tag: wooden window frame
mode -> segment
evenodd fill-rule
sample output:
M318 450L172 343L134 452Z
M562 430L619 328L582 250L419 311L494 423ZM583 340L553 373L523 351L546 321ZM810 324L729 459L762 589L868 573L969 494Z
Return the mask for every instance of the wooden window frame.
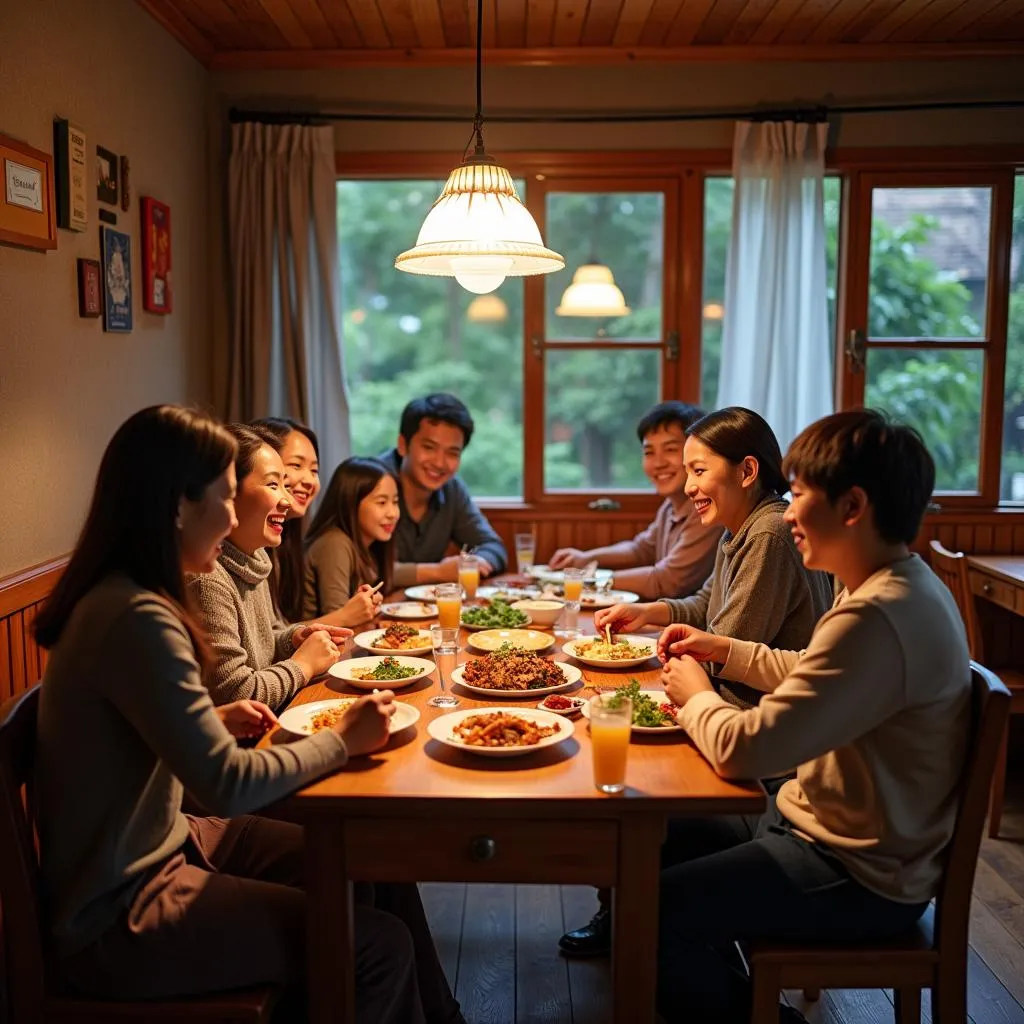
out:
M913 171L930 181L941 175L960 181L977 171L1002 182L998 195L994 193L987 303L987 343L983 389L980 494L940 496L943 509L1009 509L998 502L1010 266L1014 177L1024 166L1024 145L973 147L905 147L836 149L827 156L826 171L843 179L837 278L838 285L835 366L837 408L853 405L844 340L855 326L853 313L867 286L866 274L859 271L870 259L870 203L864 212L863 182L898 175L910 182ZM731 175L731 151L723 149L637 151L522 151L501 154L512 176L528 180L526 203L544 233L546 192L559 190L563 182L584 183L593 191L643 191L646 183L672 181L677 195L671 217L666 199L666 250L664 254L663 342L672 328L679 333L679 360L663 360L662 397L699 403L702 330L704 219L704 181L707 176ZM524 280L524 490L523 499L489 499L487 507L515 511L583 513L594 499L611 495L603 491L543 492L543 369L533 352L534 338L544 339L544 283L535 277ZM452 152L388 152L337 152L335 169L339 179L445 179L457 160ZM638 491L614 491L622 516L653 510L659 502L654 494ZM557 341L553 347L600 348L602 343ZM541 424L531 431L526 423Z

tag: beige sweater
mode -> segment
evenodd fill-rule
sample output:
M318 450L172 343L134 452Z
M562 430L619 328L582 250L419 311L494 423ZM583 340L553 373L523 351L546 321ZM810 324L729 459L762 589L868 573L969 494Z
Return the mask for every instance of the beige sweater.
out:
M188 588L210 642L215 662L207 681L215 705L220 705L247 698L263 702L276 710L281 709L307 681L304 672L291 656L293 652L291 638L295 628L283 622L274 608L269 581L272 565L268 553L262 548L250 556L226 542L213 572L188 577Z
M358 577L356 550L352 540L341 528L331 527L315 538L308 548L306 555L303 606L302 613L305 620L318 618L344 606L361 584L375 581L362 580Z
M797 778L784 784L777 796L778 808L804 835L831 846L859 883L896 902L921 903L934 897L941 875L941 855L951 837L970 724L970 669L965 631L956 605L947 589L916 554L877 571L853 593L843 591L819 624L806 651L776 651L760 644L732 640L723 673L766 692L756 708L741 712L710 692L697 695L680 711L679 720L717 771L727 778L760 778L797 768Z
M181 810L183 786L210 813L225 817L256 811L320 775L346 764L343 741L330 729L306 739L257 750L240 748L221 722L202 682L191 639L168 602L121 576L112 576L93 589L77 606L47 664L41 692L36 773L44 902L57 953L71 953L85 946L111 927L149 873L183 845L189 829Z

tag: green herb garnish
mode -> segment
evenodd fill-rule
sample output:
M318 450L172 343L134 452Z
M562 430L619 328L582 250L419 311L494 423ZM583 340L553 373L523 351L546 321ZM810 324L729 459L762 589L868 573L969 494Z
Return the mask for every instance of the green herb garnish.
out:
M632 725L644 727L659 727L674 723L672 717L664 712L657 701L641 691L641 685L636 678L632 677L629 683L617 688L606 701L611 708L621 706L622 701L625 697L632 701Z
M461 619L462 624L492 628L513 628L527 624L528 616L521 610L512 608L507 602L495 597L488 606L463 608Z
M353 671L353 675L360 679L387 680L397 680L407 678L417 673L416 668L404 666L391 656L386 656L378 663L372 671Z

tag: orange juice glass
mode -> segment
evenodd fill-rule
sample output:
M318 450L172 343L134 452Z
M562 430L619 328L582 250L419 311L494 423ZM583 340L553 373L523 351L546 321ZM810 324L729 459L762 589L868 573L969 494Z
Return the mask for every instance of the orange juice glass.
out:
M582 570L566 570L564 576L563 585L564 597L567 602L580 602L583 587Z
M599 694L590 701L590 729L595 787L605 793L614 794L624 791L632 716L632 703L630 699L611 694Z
M435 602L438 608L439 623L442 627L453 628L458 628L461 622L462 590L460 583L446 583L435 586Z
M471 600L475 598L480 579L480 570L479 563L475 555L467 554L460 556L459 567L459 582L466 600Z

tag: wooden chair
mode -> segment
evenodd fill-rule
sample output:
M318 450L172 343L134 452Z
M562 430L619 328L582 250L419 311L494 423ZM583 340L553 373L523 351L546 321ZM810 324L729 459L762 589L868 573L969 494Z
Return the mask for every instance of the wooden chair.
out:
M951 591L964 620L971 657L978 663L989 665L998 675L1011 695L1010 716L1024 713L1024 671L1007 666L991 664L986 654L974 596L971 588L966 555L961 552L950 552L938 540L931 540L931 567ZM1007 766L1009 724L1001 740L993 778L989 810L989 837L998 838L1003 808Z
M36 686L0 706L0 898L2 902L9 1024L38 1024L51 1021L72 1024L104 1024L108 1022L268 1022L278 993L273 987L261 987L173 1000L125 1002L97 1000L63 992L46 970L42 924L40 919L37 857L30 803L22 795L32 780L40 686Z
M893 988L897 1024L921 1024L921 989L932 989L932 1024L962 1024L968 1019L966 1003L968 932L972 888L984 821L986 798L995 764L997 743L1008 718L1010 695L996 674L972 661L972 730L954 832L946 854L945 870L935 903L907 937L848 947L817 944L802 948L788 945L752 944L746 952L753 988L752 1024L777 1024L779 993L784 988L802 988L810 998L824 988Z

